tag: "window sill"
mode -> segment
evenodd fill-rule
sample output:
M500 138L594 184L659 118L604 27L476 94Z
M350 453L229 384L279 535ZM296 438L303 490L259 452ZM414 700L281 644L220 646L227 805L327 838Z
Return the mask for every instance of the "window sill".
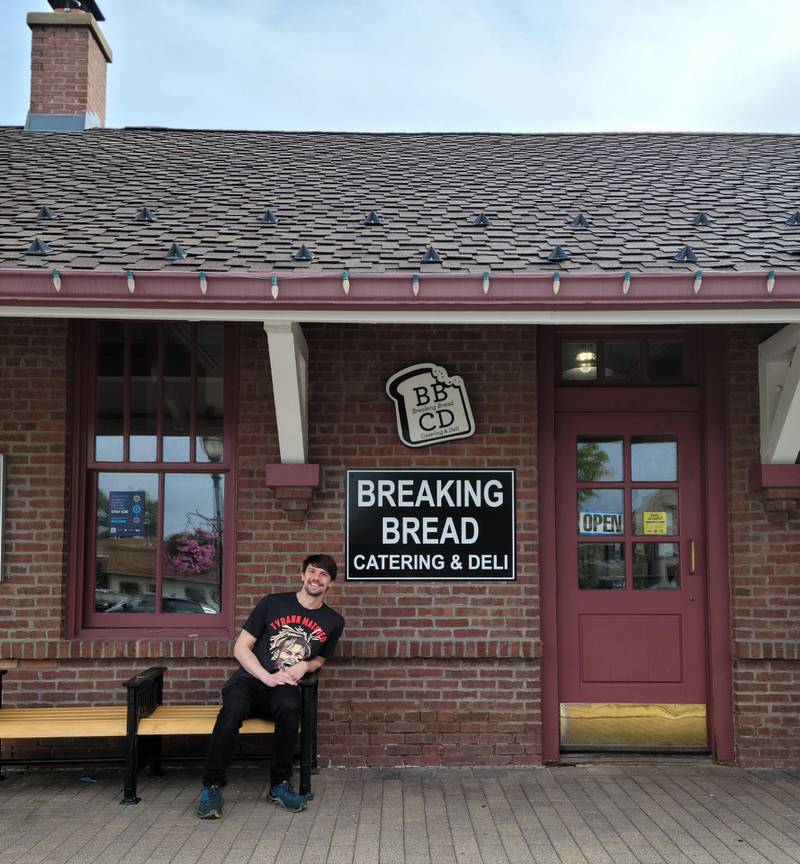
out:
M164 641L197 641L225 639L234 638L236 634L234 628L221 626L210 628L171 628L155 626L144 626L136 628L127 628L119 627L115 628L89 627L79 630L71 639L85 640L98 639L108 640L109 639L126 641L140 639L156 639Z
M16 641L0 639L0 656L10 661L62 661L93 659L145 660L149 661L179 659L183 661L195 659L218 659L227 661L233 659L234 634L227 631L210 631L201 635L151 630L128 631L82 630L72 639L47 639Z

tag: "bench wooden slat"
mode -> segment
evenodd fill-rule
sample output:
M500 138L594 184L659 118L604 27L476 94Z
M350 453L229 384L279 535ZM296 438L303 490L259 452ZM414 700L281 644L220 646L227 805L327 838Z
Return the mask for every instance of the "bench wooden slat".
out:
M219 705L194 705L162 706L156 708L152 715L139 721L138 732L140 736L184 734L189 735L211 735L220 707ZM274 722L252 718L244 721L240 731L243 734L262 734L274 732Z
M1 708L0 713L0 739L115 737L124 737L126 733L126 708L122 706L99 706L95 707L49 708Z
M0 712L0 738L18 739L47 738L123 737L126 733L126 707L97 706L91 707L57 708L3 708ZM181 706L159 706L152 715L140 721L138 731L140 735L168 735L177 734L198 735L211 734L220 706L216 705L185 705ZM274 732L274 722L252 718L245 721L240 731L244 734L270 734Z

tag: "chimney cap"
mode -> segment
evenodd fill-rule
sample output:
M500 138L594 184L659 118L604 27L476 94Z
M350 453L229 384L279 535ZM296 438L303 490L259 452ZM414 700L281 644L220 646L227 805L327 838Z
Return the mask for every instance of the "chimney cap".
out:
M92 15L98 21L104 21L105 19L95 0L47 0L53 11L66 11L77 10L85 12Z

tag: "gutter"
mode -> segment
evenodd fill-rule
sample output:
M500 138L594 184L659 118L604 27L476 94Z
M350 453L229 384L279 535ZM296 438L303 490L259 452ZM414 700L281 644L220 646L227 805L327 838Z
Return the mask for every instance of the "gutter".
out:
M498 274L301 272L291 271L205 273L201 271L100 271L17 268L0 270L0 316L146 318L204 320L282 320L362 322L385 320L417 322L464 321L535 323L678 323L800 321L800 271L640 273L502 273Z

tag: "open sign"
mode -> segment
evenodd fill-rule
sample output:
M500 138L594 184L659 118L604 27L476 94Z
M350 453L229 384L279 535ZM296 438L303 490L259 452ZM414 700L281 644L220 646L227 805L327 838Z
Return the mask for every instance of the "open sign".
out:
M613 513L589 511L580 511L578 522L578 533L584 535L618 535L624 533L624 513Z

